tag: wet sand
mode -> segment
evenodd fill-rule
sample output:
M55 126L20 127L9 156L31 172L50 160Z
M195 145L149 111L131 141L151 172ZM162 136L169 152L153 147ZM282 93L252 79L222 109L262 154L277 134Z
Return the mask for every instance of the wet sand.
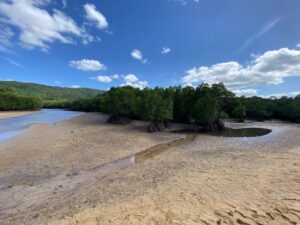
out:
M29 115L38 112L36 111L0 111L0 119L3 119L16 117L25 115Z
M89 225L104 224L182 224L186 225L197 224L279 224L300 224L300 126L286 123L267 123L229 124L230 127L262 127L274 129L272 133L264 137L248 138L224 138L205 135L187 136L180 134L163 133L153 134L144 132L147 123L137 122L124 126L105 125L106 115L92 113L77 117L54 126L46 125L35 125L23 134L0 145L0 224L50 224L54 225L75 224Z

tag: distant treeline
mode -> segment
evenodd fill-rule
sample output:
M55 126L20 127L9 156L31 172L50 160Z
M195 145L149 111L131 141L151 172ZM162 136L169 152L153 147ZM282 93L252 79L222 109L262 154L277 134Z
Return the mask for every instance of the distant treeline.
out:
M228 118L232 118L241 122L245 119L265 120L274 119L278 119L296 122L300 122L300 96L293 98L285 97L268 99L259 97L237 97L222 84L223 83L210 85L204 83L196 88L190 87L178 87L146 89L141 90L128 86L124 87L112 88L108 91L103 93L99 92L95 97L73 100L69 100L65 98L60 99L40 100L40 98L24 96L19 94L12 88L0 88L0 110L29 110L41 108L59 108L90 112L103 112L110 115L108 122L113 123L119 123L123 124L128 122L132 119L138 119L146 121L151 121L150 126L150 130L155 131L163 130L169 122L174 122L194 124L206 130L210 130L225 129L221 119Z
M12 89L8 89L0 88L0 111L19 110L34 110L38 109L42 107L42 103L40 99L39 98L31 97L20 96L15 93Z
M32 97L41 99L43 101L62 101L73 100L85 98L93 98L103 92L95 89L83 88L68 88L49 86L39 84L10 81L0 81L0 89L8 89L12 90L16 95L21 96Z
M127 123L131 119L138 119L147 121L151 121L150 130L154 131L159 130L163 130L169 122L192 123L200 126L206 130L224 129L221 118L233 118L241 122L246 118L259 120L278 119L300 122L300 97L293 98L283 97L279 99L255 97L248 98L244 97L238 97L230 91L221 83L212 85L202 84L196 88L188 87L177 87L146 89L142 90L127 86L125 87L112 88L103 94L99 95L94 98L78 100L71 102L56 102L48 103L48 107L55 107L68 108L74 110L87 111L98 111L106 113L111 116L108 122L115 123Z

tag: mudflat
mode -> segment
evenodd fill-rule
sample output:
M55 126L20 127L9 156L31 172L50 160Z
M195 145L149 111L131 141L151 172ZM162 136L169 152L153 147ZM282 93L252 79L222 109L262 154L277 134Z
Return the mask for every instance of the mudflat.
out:
M55 126L39 124L33 126L22 134L0 145L0 224L49 224L53 225L76 224L86 225L127 224L180 224L184 225L199 224L274 224L300 224L300 126L295 124L272 122L237 124L231 123L226 125L233 128L244 127L262 127L272 129L272 133L265 136L252 138L226 138L199 134L149 133L145 132L147 123L135 121L128 125L120 126L104 124L107 118L104 114L90 113L60 123Z
M29 115L38 112L36 111L2 111L4 112L0 112L0 119L11 118L25 115Z

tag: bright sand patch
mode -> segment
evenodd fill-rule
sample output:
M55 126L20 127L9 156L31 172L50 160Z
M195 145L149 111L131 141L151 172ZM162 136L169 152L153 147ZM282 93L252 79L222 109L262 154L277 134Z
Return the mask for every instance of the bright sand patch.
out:
M180 142L179 146L171 146L162 152L128 167L116 164L117 168L109 166L100 168L99 165L136 153L161 143L166 143L185 136L165 133L153 134L142 132L145 128L145 123L137 122L124 126L114 126L103 124L106 117L100 114L87 114L62 123L58 126L36 125L23 135L13 139L0 147L0 185L5 184L11 187L0 187L0 224L49 224L53 225L76 224L86 225L127 224L182 224L186 225L197 224L281 224L279 225L300 223L300 138L300 130L298 125L278 123L255 123L248 126L260 126L272 128L273 132L268 136L256 138L225 138L200 135L188 142Z
M5 112L0 111L0 119L11 118L25 115L29 115L34 113L37 111L3 111Z

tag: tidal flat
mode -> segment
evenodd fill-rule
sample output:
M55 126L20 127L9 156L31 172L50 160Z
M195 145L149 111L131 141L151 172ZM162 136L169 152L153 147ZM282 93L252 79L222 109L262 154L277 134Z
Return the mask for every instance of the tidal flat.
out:
M269 134L259 137L233 137L211 136L204 134L191 134L164 132L147 133L147 122L135 121L127 125L110 125L105 123L107 116L99 113L87 113L59 123L54 126L47 124L35 124L21 134L5 142L0 144L0 224L47 224L51 225L78 224L84 225L129 224L180 224L184 225L199 224L279 224L296 224L300 222L300 125L280 122L226 123L229 128L265 128L273 130ZM181 125L174 125L173 129L179 129Z

